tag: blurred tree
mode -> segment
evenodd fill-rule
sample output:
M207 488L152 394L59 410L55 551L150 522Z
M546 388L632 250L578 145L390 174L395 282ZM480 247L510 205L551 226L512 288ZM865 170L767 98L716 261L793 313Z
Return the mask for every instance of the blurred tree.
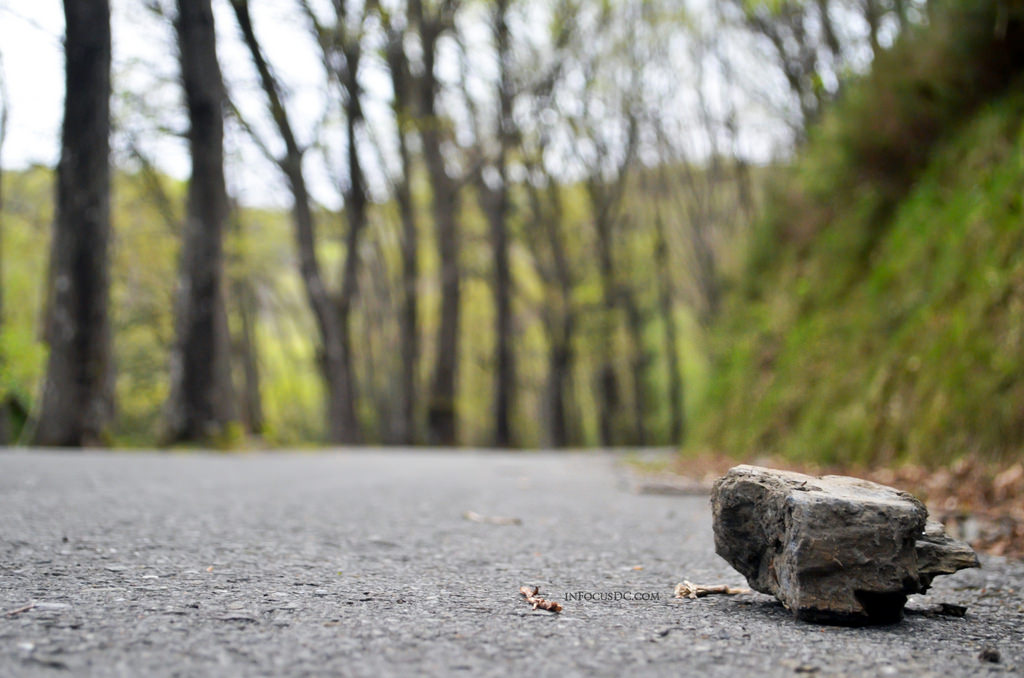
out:
M722 149L719 142L719 133L708 95L708 56L709 46L703 36L694 38L692 52L697 74L695 92L698 104L699 130L710 152L706 163L701 167L696 167L685 158L680 172L683 187L688 193L685 208L688 218L688 232L693 261L694 277L699 298L699 316L704 326L710 326L720 312L721 296L718 256L713 245L717 230L721 230L724 220L720 214L723 205L730 206L737 203L730 198L722 199L721 194L729 179ZM740 203L743 198L743 164L737 163L737 173ZM674 145L669 141L663 149L671 149Z
M231 437L238 418L230 367L230 343L224 295L224 266L223 239L230 208L225 185L223 144L225 93L216 51L216 34L210 0L178 0L176 21L182 80L190 123L188 138L192 163L176 311L176 339L171 358L171 389L167 405L166 442L207 442Z
M275 157L249 126L250 134L284 173L293 197L292 216L299 257L299 267L305 291L319 331L319 362L327 393L326 418L328 439L335 443L353 442L360 435L355 427L351 362L339 304L333 299L326 285L316 248L316 223L303 166L305 150L298 143L282 94L282 87L273 73L263 53L254 30L247 0L232 0L232 6L244 40L257 73L275 126L285 148L283 157Z
M873 58L877 58L881 50L879 34L881 29L882 15L882 8L878 0L863 0L863 14L868 27L868 38Z
M532 445L634 444L678 439L685 427L679 413L700 384L682 380L681 371L701 370L697 319L713 319L746 221L753 217L762 137L748 126L762 103L795 107L769 38L751 39L747 8L775 21L773 3L737 0L686 13L674 0L464 2L459 0L293 0L300 27L297 45L270 44L285 34L259 22L281 11L236 0L232 4L261 91L254 111L244 75L231 85L238 97L228 104L256 147L279 169L292 196L290 228L275 209L241 206L234 216L243 227L224 233L225 263L216 287L225 287L227 313L242 420L256 427L262 408L269 442L290 443L326 436L332 442L445 443ZM127 65L116 106L118 142L131 173L119 178L118 241L112 273L121 401L116 434L142 444L170 390L163 357L171 349L174 333L169 269L195 228L181 239L182 186L160 173L184 128L184 108L155 93L176 92L177 70L157 59ZM815 67L828 85L851 51L849 17L858 22L857 55L869 55L861 0L800 0L808 41L817 47ZM315 84L291 79L266 57L280 47L315 56ZM8 190L9 249L24 249L43 210L14 209ZM38 377L22 354L32 342L25 306L6 309L17 321L19 346L7 345L25 384ZM167 30L176 0L147 0L144 10L125 16ZM33 286L34 265L8 259L8 299ZM739 92L769 71L773 100ZM335 189L338 208L317 205L313 185ZM198 251L193 243L181 253L183 281ZM882 44L896 15L884 14ZM183 369L180 336L174 365ZM249 138L236 149L247 160Z
M772 0L731 0L715 7L720 17L735 20L766 41L796 104L796 116L789 121L798 139L804 139L807 127L818 120L824 104L836 98L848 72L864 62L862 55L866 50L874 61L883 49L883 36L907 30L911 23L910 8L917 3L906 0ZM714 35L715 43L719 42L719 35ZM933 3L929 0L925 4L930 8Z
M656 205L654 209L653 222L655 233L655 260L658 282L658 302L663 330L664 351L668 369L669 442L674 445L682 444L686 434L685 403L685 393L679 357L679 343L673 289L673 280L668 241L665 224L660 211L660 205Z
M535 266L544 287L541 315L547 339L547 371L539 416L546 425L545 445L559 447L583 444L580 415L574 392L577 357L576 336L580 313L573 298L583 262L577 262L567 246L569 225L565 205L564 186L546 167L545 161L554 155L550 150L557 130L551 113L557 110L557 94L566 86L563 80L572 63L572 40L578 27L579 4L570 0L563 0L555 6L548 36L551 44L535 47L532 57L537 64L531 85L525 93L528 97L530 129L519 129L519 148L526 171L524 184L528 197L529 213L526 219L526 243L532 252Z
M494 290L496 314L496 326L495 439L495 445L499 447L512 447L517 445L511 423L518 389L515 355L513 348L512 298L514 293L510 262L509 245L510 183L508 166L510 153L517 137L513 115L514 96L512 74L511 34L508 23L509 0L497 0L494 4L493 27L495 46L499 69L497 98L499 103L496 119L496 133L498 140L498 154L493 164L497 185L492 191L485 179L481 184L489 188L481 194L486 196L486 212L489 222L494 264Z
M256 290L256 275L246 266L244 247L238 247L229 254L235 269L229 275L229 287L237 321L237 329L232 338L232 356L240 368L241 376L240 410L241 421L247 434L260 436L265 428L261 388L261 379L256 332L259 308ZM239 243L245 242L245 219L241 207L235 200L231 200L231 218L232 234Z
M361 62L364 55L364 34L373 9L373 2L355 3L337 0L331 4L332 14L328 21L322 21L307 0L299 0L319 45L323 64L329 80L339 88L345 125L346 184L343 188L344 214L347 223L345 255L341 276L341 287L336 302L340 334L339 354L348 378L341 384L345 390L340 401L340 426L344 432L338 442L358 444L363 438L359 421L356 416L357 394L355 374L352 364L351 318L359 279L360 241L367 224L369 200L359 140L359 135L365 126L360 79Z
M66 0L64 4L65 22L66 93L61 153L57 182L57 206L50 262L51 293L46 334L50 351L42 393L42 402L33 438L35 444L49 446L90 446L104 444L113 412L113 368L109 316L110 169L109 164L111 43L109 3L105 0Z
M459 181L449 174L442 147L450 136L449 126L439 111L438 103L441 92L437 60L439 38L453 28L461 0L409 0L408 7L410 24L419 40L422 63L416 86L417 99L416 118L425 162L432 190L432 207L440 267L441 306L436 345L436 354L427 409L427 440L430 444L450 446L458 443L458 423L456 399L461 309L461 277L459 261L461 246L459 215Z
M400 417L396 440L409 444L418 442L417 412L418 408L418 371L420 360L419 314L419 239L412 190L413 157L410 147L410 134L413 130L413 120L415 100L414 82L405 45L407 32L393 13L380 9L380 16L386 37L385 58L391 81L392 104L399 168L389 179L400 217L400 242L402 266L401 289L401 307L399 321L401 362L400 383L398 393ZM408 14L401 18L407 24Z
M598 419L601 445L610 446L630 441L640 444L644 437L642 388L638 385L633 389L636 399L631 417L624 410L625 403L618 368L616 341L621 325L620 313L625 313L635 368L643 366L641 328L643 323L629 279L629 271L622 271L615 255L622 252L623 209L631 175L636 167L641 128L642 92L642 70L636 62L631 37L627 38L622 34L641 27L635 22L637 5L626 6L622 15L614 13L611 5L604 5L598 11L595 29L602 39L578 45L580 64L585 80L581 115L573 121L581 149L589 149L589 154L579 157L585 173L583 181L590 217L593 225L601 299L597 332L599 362L596 372L598 395ZM640 380L643 374L634 370L629 374L634 381ZM610 47L617 48L610 59L602 53ZM588 42L593 38L581 33Z
M786 81L798 106L799 118L792 123L801 137L808 126L817 120L826 97L819 68L819 49L824 46L831 50L834 58L838 57L838 46L827 1L820 2L815 6L800 0L783 0L779 2L751 2L747 0L733 0L741 3L745 22L748 27L768 40L774 52ZM808 29L815 24L812 15L815 11L825 38L821 41Z
M491 131L484 131L476 105L468 90L468 56L463 56L463 95L471 114L475 135L475 147L471 151L472 176L481 209L488 223L493 271L491 286L495 308L494 389L493 411L494 415L493 445L497 447L515 447L516 441L512 424L517 389L516 358L514 347L512 301L515 292L510 263L510 235L509 220L512 208L509 168L510 156L517 141L518 133L512 113L517 93L513 79L513 57L509 24L510 0L496 0L492 3L489 19L497 66L493 95L497 103Z
M3 151L6 138L9 110L9 96L7 90L2 54L0 54L0 446L7 445L10 437L10 423L9 418L7 384L2 381L5 371L5 366L7 359L5 342L3 338L4 324L4 301L5 287L3 278L4 274L4 182Z
M576 285L576 273L565 243L565 214L561 185L541 168L539 163L530 162L530 174L526 186L529 196L530 212L527 222L528 245L534 250L534 260L544 287L542 317L547 337L547 375L544 395L542 399L541 418L547 425L546 445L559 448L581 443L580 428L573 394L576 359L575 338L579 315L573 300L573 292Z

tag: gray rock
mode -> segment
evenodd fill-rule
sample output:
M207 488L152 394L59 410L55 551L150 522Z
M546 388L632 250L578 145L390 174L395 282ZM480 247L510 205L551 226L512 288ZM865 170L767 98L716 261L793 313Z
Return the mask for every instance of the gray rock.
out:
M713 485L712 500L716 552L747 578L751 588L775 596L800 619L829 623L854 624L892 623L901 620L908 594L925 592L935 576L979 565L971 547L948 537L939 523L927 520L927 508L911 494L872 482L844 476L813 476L744 465L733 468Z

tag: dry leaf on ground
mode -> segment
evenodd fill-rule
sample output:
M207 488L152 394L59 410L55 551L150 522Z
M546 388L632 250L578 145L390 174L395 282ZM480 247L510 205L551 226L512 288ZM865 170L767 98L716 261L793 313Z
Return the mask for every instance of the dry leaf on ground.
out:
M531 604L533 609L541 609L557 613L561 612L563 608L558 602L547 600L539 596L539 587L534 587L522 586L519 591L525 598L527 603Z

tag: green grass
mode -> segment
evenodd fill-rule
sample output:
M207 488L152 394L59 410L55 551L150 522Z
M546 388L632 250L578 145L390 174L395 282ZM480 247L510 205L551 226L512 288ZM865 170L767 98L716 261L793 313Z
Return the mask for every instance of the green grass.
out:
M755 254L742 293L735 295L713 337L715 365L697 420L694 446L748 455L765 453L825 463L945 462L974 454L1001 461L1020 457L1024 448L1024 146L1024 95L1014 94L984 106L950 136L937 143L901 198L880 209L886 199L867 182L837 187L834 203L811 200L790 215L777 213L752 246ZM806 238L780 238L777 224L814 210L834 212Z

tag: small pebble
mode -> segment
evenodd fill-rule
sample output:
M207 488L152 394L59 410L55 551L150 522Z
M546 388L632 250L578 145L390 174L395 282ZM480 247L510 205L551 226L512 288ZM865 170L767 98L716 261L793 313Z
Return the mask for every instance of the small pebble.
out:
M999 663L1001 659L999 651L993 647L984 647L981 651L978 656L979 661L991 663Z

